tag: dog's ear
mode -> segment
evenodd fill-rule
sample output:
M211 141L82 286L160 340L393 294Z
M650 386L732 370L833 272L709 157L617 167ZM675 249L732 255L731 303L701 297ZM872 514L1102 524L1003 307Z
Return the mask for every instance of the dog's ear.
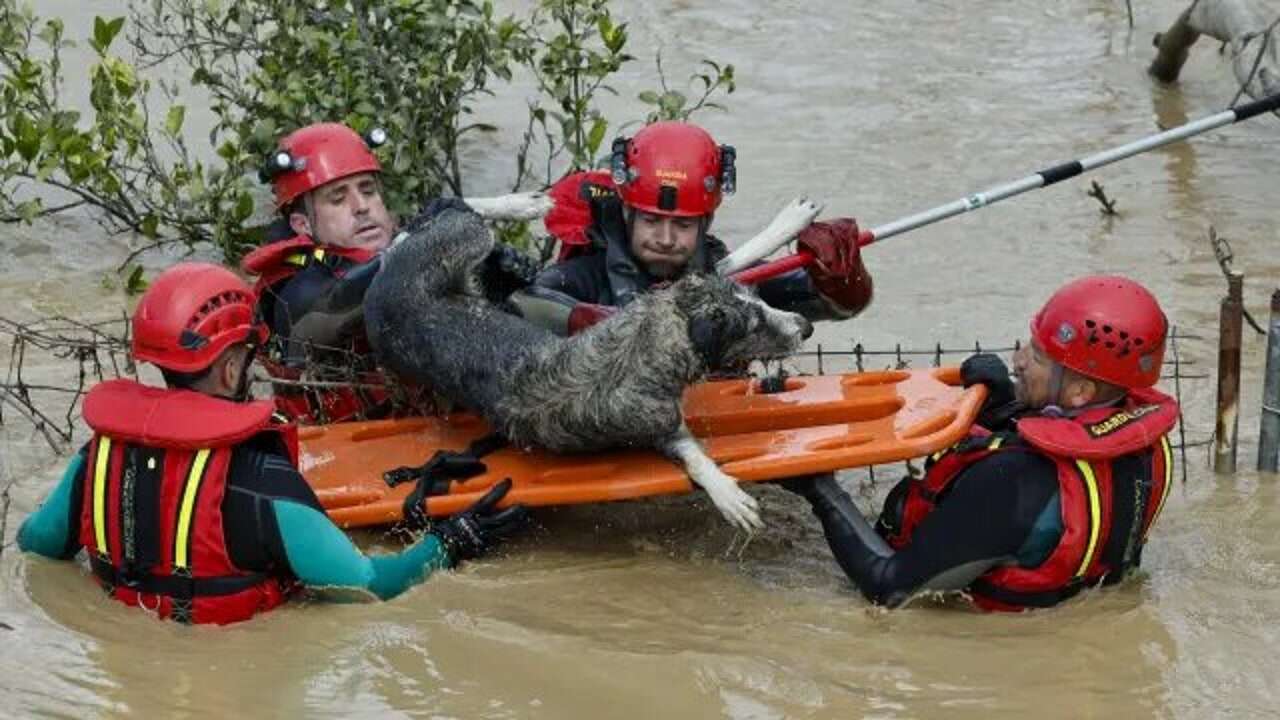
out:
M747 319L739 313L728 312L721 308L715 308L707 312L692 316L688 322L688 332L693 349L700 357L708 369L715 369L721 367L728 349L745 335L747 330Z

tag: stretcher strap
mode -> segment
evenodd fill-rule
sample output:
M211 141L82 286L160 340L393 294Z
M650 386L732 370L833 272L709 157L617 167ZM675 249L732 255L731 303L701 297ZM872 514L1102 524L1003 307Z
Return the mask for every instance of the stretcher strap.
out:
M412 527L424 527L429 520L425 507L426 497L449 494L452 481L462 481L485 472L487 468L480 458L505 446L506 440L496 433L491 433L475 440L463 451L437 450L425 464L415 467L405 466L384 473L384 480L392 488L404 482L417 481L414 489L405 499L403 506L403 524Z

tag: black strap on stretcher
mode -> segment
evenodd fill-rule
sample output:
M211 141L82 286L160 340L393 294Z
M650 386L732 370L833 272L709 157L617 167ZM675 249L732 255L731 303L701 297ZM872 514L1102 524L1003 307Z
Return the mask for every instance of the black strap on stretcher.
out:
M487 469L481 458L505 446L507 440L497 433L491 433L474 440L464 451L437 450L427 462L419 466L404 466L385 472L383 476L388 486L394 487L405 482L416 482L414 489L404 500L402 511L404 525L416 528L425 527L429 521L424 500L429 497L449 494L452 481L461 482L482 473Z

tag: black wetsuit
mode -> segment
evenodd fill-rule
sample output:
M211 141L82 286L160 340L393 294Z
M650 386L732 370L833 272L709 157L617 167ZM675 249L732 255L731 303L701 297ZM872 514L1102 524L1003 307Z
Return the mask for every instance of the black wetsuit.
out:
M223 534L230 559L239 569L250 572L276 572L290 568L280 530L270 506L272 500L288 500L324 513L323 509L314 492L290 461L276 438L270 435L260 435L234 448L232 455L225 494L221 507ZM66 527L76 529L80 528L81 502L83 495L83 474L77 474L74 478L66 509ZM78 532L67 533L64 557L73 556L80 546ZM87 447L80 452L81 462L87 455Z
M1032 568L1042 563L1058 544L1062 533L1058 477L1054 461L1032 451L1010 450L989 455L964 470L913 533L909 545L895 553L830 476L788 482L786 486L809 499L838 564L871 602L897 607L917 592L962 590L990 569L1011 564ZM894 515L898 493L891 493L885 508L886 515Z

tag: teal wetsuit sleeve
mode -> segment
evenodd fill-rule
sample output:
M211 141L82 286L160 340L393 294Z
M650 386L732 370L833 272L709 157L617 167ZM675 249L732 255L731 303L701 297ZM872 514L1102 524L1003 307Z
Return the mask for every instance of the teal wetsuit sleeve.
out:
M51 558L63 560L72 558L79 551L78 528L72 520L79 517L83 469L85 461L84 453L78 453L69 464L60 481L41 506L24 521L18 532L17 541L21 550L38 554Z
M428 535L414 545L399 553L377 556L365 556L351 541L324 513L296 502L277 499L270 502L291 571L304 585L317 588L362 590L370 592L383 600L392 598L424 580L434 571L449 565L449 557L436 535Z

